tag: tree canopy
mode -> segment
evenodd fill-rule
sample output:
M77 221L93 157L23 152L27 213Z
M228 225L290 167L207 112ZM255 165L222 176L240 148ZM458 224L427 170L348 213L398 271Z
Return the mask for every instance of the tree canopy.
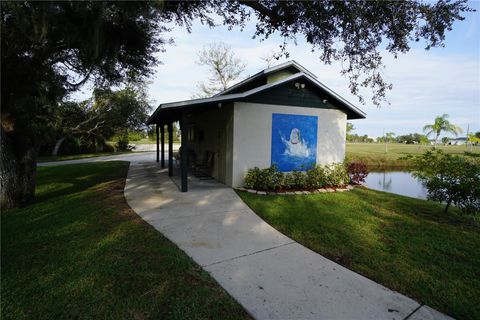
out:
M458 126L454 124L450 123L448 114L444 114L436 117L433 124L429 124L424 126L423 130L427 136L434 135L435 139L435 146L441 133L442 132L447 132L452 134L457 135L462 132L462 129Z
M217 42L204 47L198 54L198 64L207 67L209 73L208 82L202 81L198 86L199 92L196 96L200 97L209 97L228 88L234 80L235 82L246 68L246 63L236 56L235 53L230 46L222 42Z
M1 1L1 133L1 203L3 207L15 206L33 200L35 181L36 155L45 128L52 121L53 111L65 98L90 80L100 87L110 87L130 81L142 81L152 73L152 67L159 62L155 53L166 49L165 45L172 42L168 37L169 26L176 25L191 30L193 21L198 20L214 28L217 16L229 28L245 26L246 21L255 15L257 20L254 37L265 39L277 32L284 40L280 47L284 55L288 56L288 44L303 36L322 62L341 61L345 67L342 72L350 79L350 90L364 101L359 92L362 86L372 89L373 104L380 104L391 85L382 79L381 70L383 66L381 52L384 48L394 55L410 51L410 42L424 40L426 49L443 45L446 31L451 29L454 22L463 19L462 14L471 10L465 0L429 2L411 1L276 1L272 0L250 1L137 1L133 2L113 1L63 1L33 2Z
M66 138L75 137L89 142L91 151L97 151L97 145L102 146L105 144L105 140L110 139L115 135L119 135L126 136L129 131L136 131L145 129L145 123L151 108L144 86L128 86L120 90L102 89L95 89L91 98L85 101L77 102L68 101L59 105L55 112L55 120L53 123L55 134L55 145L51 155L57 155L61 145Z

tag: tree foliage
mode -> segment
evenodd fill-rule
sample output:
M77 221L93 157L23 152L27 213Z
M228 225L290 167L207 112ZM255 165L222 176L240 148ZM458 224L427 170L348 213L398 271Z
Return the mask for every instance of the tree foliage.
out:
M468 134L467 139L467 140L470 144L475 145L480 144L480 132L476 132L478 133L473 134L475 133Z
M425 142L425 141L428 142L428 138L425 135L417 133L410 133L412 134L401 135L396 137L396 141L399 143L410 144L421 144Z
M428 193L427 198L431 200L442 202L446 204L445 211L446 213L452 203L463 211L463 213L470 214L475 214L480 212L480 161L476 158L471 158L443 153L440 149L436 151L428 151L422 154L409 157L415 166L414 176L418 178L427 189Z
M254 14L257 19L255 37L263 39L277 32L286 40L281 46L283 54L288 55L287 43L303 36L314 51L319 52L320 62L341 61L344 67L343 73L350 79L350 90L363 101L359 90L361 86L372 88L374 104L379 104L385 97L386 90L392 87L381 77L382 61L380 53L383 47L394 55L409 51L409 42L424 40L427 48L443 45L446 30L450 30L455 20L463 20L462 14L471 10L464 0L430 2L410 1L405 2L379 1L219 1L202 1L137 1L133 2L113 1L53 1L47 2L19 1L1 1L1 92L1 167L0 174L2 207L10 207L29 202L33 199L35 183L36 154L54 115L54 111L69 93L73 92L89 81L105 88L135 80L139 82L151 74L153 66L158 62L155 53L164 50L170 39L162 37L171 30L166 26L178 25L190 30L195 19L211 27L216 25L214 15L219 16L224 25L244 27L247 20Z
M458 126L449 122L448 117L450 116L447 114L443 114L443 115L436 117L433 124L425 125L423 129L427 136L434 135L435 139L434 145L436 146L439 137L442 132L446 132L454 134L455 136L462 132L462 129Z
M350 90L363 101L360 91L361 86L372 90L372 102L377 105L383 101L387 90L392 88L392 84L387 83L382 76L383 65L381 51L382 47L395 56L410 51L410 42L424 41L427 50L433 47L443 46L446 31L451 29L455 20L463 20L461 13L473 10L468 8L467 0L451 1L441 0L436 2L404 1L282 1L267 0L263 1L238 1L252 8L259 20L255 35L262 38L266 38L277 32L284 38L283 52L288 56L286 45L290 39L294 41L302 35L312 48L320 53L319 59L323 62L329 64L333 61L341 61L343 66L342 73L350 79Z
M354 142L353 141L352 133L355 129L354 125L350 122L347 122L346 125L346 141L350 142Z
M62 142L69 137L76 137L91 144L88 149L93 152L97 150L97 145L104 145L106 140L110 139L115 135L119 135L126 138L128 145L128 135L129 131L144 129L146 120L151 109L144 86L127 86L126 88L114 91L110 89L95 89L92 98L79 103L71 102L62 103L55 113L55 120L56 142L52 154L56 156Z
M210 44L198 53L198 59L197 64L208 67L208 82L203 81L198 84L199 92L196 97L209 97L226 89L236 80L237 80L244 71L246 67L246 63L236 56L234 52L230 46L222 42Z
M393 132L387 132L383 135L385 136L379 137L377 138L377 142L383 142L381 143L388 142L395 142L395 135L397 135Z

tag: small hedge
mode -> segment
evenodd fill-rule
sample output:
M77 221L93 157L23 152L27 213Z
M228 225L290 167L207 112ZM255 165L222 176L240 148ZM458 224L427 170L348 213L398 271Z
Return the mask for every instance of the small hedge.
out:
M323 166L318 165L306 171L294 171L286 173L279 172L276 166L272 166L268 168L262 169L255 167L247 171L244 184L245 188L264 191L291 190L307 190L316 189L324 187L337 187L350 183L350 178L345 165L341 163L336 163Z

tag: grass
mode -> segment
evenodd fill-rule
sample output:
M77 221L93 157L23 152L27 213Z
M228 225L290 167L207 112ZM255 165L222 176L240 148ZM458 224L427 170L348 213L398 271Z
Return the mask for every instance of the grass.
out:
M410 164L406 161L398 159L410 154L420 154L432 148L429 146L409 145L405 144L392 143L388 144L388 152L385 154L385 144L375 143L346 143L346 156L349 161L363 161L370 167L406 167ZM442 150L446 153L462 155L467 151L472 152L476 154L480 154L480 146L475 146L471 151L470 147L462 146L445 146L441 145L436 148Z
M128 162L101 162L97 163L43 167L38 168L37 203L24 208L2 212L1 237L2 246L1 259L1 284L2 292L1 319L229 319L248 318L244 310L205 272L184 253L135 214L125 202L123 191L128 166Z
M452 212L448 215L443 215L443 205L427 201L360 188L349 192L305 195L301 196L260 196L242 192L238 192L242 199L262 218L281 232L313 250L373 280L459 319L480 319L480 305L478 301L480 294L480 219L476 218L460 216L457 208L451 208Z
M41 162L60 161L71 160L89 158L104 156L117 155L130 153L132 152L127 151L125 152L103 152L95 153L79 154L71 155L49 156L42 156L38 158L37 162Z

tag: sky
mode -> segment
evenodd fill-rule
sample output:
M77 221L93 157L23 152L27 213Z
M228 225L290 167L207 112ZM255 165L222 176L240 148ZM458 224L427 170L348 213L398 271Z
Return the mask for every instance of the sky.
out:
M417 132L421 133L424 125L433 123L435 117L445 113L450 115L449 120L463 129L465 135L468 127L471 132L480 131L480 1L476 0L469 3L477 12L465 14L466 19L455 23L452 30L446 34L445 47L424 50L425 43L414 43L411 50L395 59L385 51L382 55L386 67L383 71L384 78L393 84L393 89L387 92L388 104L377 107L372 104L368 95L365 96L365 104L360 103L357 98L350 93L348 79L340 74L341 66L337 63L325 66L319 59L320 52L312 52L310 47L301 37L297 41L297 45L290 43L286 50L290 53L289 60L295 60L316 75L321 82L367 113L366 119L352 121L355 127L354 133L376 137L381 136L385 132L393 132L397 135ZM231 46L237 57L245 61L248 66L239 81L264 69L267 65L259 58L277 50L283 39L278 36L273 36L266 40L252 39L255 28L255 19L251 19L244 30L234 29L230 31L221 25L211 29L195 21L190 34L184 28L176 27L164 36L174 38L175 44L167 47L165 52L158 53L157 57L163 63L155 67L155 74L149 79L148 92L155 107L162 103L181 100L188 100L196 91L196 85L208 76L207 67L196 64L198 52L212 42L223 42ZM80 99L88 96L88 89L73 96ZM282 63L287 59L282 59L277 62Z

